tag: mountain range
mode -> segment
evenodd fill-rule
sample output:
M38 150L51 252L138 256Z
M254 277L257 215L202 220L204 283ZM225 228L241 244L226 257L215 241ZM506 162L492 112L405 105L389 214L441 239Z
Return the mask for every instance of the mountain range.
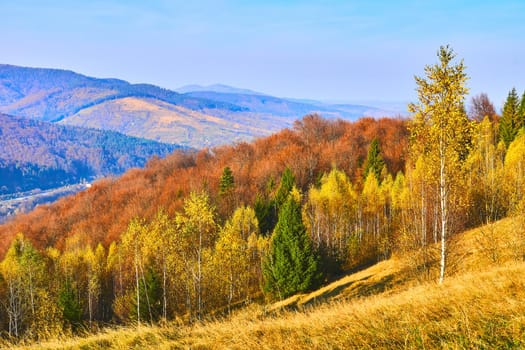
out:
M245 89L240 89L218 84L206 87L194 85L178 88L179 92L165 89L149 84L133 84L117 79L102 79L90 77L66 70L22 67L10 65L0 65L0 112L13 115L61 124L116 131L127 135L197 148L247 140L266 135L292 125L293 121L306 114L319 113L325 117L353 120L365 115L374 117L397 114L392 111L362 105L333 105L312 101L295 100L275 97Z

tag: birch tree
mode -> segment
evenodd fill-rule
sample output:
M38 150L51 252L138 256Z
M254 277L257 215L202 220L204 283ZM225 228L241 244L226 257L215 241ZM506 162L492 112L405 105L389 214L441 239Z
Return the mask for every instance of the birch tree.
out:
M357 206L358 196L352 184L345 173L333 168L330 173L325 175L320 179L321 184L319 188L313 187L309 190L308 200L305 206L304 215L304 222L316 250L320 253L324 267L328 272L339 273L344 267L345 262L353 261L358 253L361 237L357 217ZM355 243L349 247L350 242Z
M208 195L205 193L191 193L184 203L184 212L176 216L176 223L187 243L188 249L187 257L183 260L187 262L186 273L190 275L193 289L196 309L195 312L198 319L202 317L204 311L205 281L204 265L208 256L207 252L214 245L217 232L216 215L215 207L210 202ZM189 302L190 314L192 313L191 298L188 298Z
M426 77L415 77L417 86L418 102L409 104L409 111L414 114L410 127L412 152L416 160L421 155L432 169L430 177L437 179L437 201L439 205L439 211L438 216L441 246L439 282L442 284L445 274L447 250L446 241L451 232L450 219L455 213L458 203L458 180L461 179L462 164L468 154L470 133L470 125L464 109L464 99L468 91L465 85L468 78L464 71L465 67L462 60L458 63L453 62L456 55L449 46L441 46L437 53L439 63L424 68Z

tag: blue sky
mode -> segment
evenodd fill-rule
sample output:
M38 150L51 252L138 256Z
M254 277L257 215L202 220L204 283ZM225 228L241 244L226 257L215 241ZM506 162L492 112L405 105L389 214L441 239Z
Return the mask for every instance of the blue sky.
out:
M344 101L411 101L416 99L413 75L422 75L424 65L436 63L436 52L440 45L450 44L467 66L471 94L486 92L499 109L513 85L521 92L525 89L525 1L448 1L289 1L259 0L233 1L93 0L87 1L51 0L0 0L0 48L0 62L26 66L70 69L90 76L119 78L133 82L148 82L170 89L193 83L205 85L219 83L256 90L279 96Z

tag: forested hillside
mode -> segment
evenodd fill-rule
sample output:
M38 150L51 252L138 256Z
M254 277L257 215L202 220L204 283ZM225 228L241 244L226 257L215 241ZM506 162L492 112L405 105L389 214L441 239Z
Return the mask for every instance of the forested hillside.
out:
M148 140L130 137L114 132L65 126L18 117L0 114L0 194L6 194L36 189L45 189L62 186L66 184L78 183L82 179L90 180L97 177L113 175L118 175L130 168L144 166L147 160L154 156L163 157L181 147L176 145L164 144Z
M459 259L467 260L469 249L457 254L459 234L472 227L488 224L507 216L515 216L518 227L506 248L515 260L524 259L525 247L521 232L525 205L525 114L525 99L514 101L515 92L510 93L501 116L467 117L465 105L467 75L451 48L440 47L437 64L425 67L425 76L416 78L418 100L409 106L413 114L412 120L363 118L355 122L325 119L310 114L295 122L292 128L254 141L206 149L193 153L177 152L163 159L151 160L144 169L131 169L120 178L97 181L89 190L16 218L1 227L0 300L5 300L0 318L5 334L16 339L36 339L94 329L103 324L153 324L174 320L193 323L214 316L226 315L250 302L280 300L297 293L306 293L346 272L359 270L398 255L409 261L411 273L446 284ZM479 243L495 262L500 258L491 245L499 232L491 231ZM385 276L380 288L386 288L393 277ZM437 301L444 293L432 296Z

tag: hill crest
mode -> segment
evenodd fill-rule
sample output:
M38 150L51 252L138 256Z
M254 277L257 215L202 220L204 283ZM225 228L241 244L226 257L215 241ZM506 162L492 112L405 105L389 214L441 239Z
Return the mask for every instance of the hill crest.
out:
M282 129L292 126L293 121L307 114L319 113L326 117L353 120L366 115L376 117L398 114L387 110L364 106L339 106L274 97L247 89L240 89L221 84L215 84L207 87L197 86L183 87L177 92L149 84L132 84L120 79L99 79L76 73L68 70L22 67L0 64L0 112L39 120L102 128L158 141L183 144L196 148L200 148L238 141L247 141L256 137L265 136ZM106 114L104 108L114 101L127 98L157 100L152 103L164 106L158 110L147 108L126 109L127 120L120 119L111 106ZM174 121L167 126L160 122L167 111L176 107L186 109L186 115L193 114L197 117L190 123ZM135 125L128 120L143 119L145 115L152 118L148 123L139 123ZM212 123L202 115L218 118ZM159 133L158 129L166 129L167 133Z

